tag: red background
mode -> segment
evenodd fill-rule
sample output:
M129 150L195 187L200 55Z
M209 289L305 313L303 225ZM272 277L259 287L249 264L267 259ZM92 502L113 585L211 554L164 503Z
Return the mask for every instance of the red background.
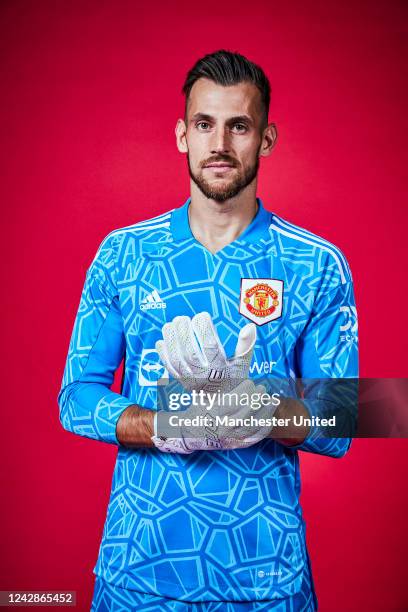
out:
M200 55L221 48L237 50L264 66L273 86L271 116L278 126L278 142L272 157L262 162L259 194L269 209L337 244L346 254L353 272L359 316L362 376L406 376L406 226L403 181L407 166L407 92L405 80L407 10L400 1L330 2L192 2L59 1L0 3L0 41L2 72L1 150L3 238L3 376L1 548L0 589L76 589L80 610L89 609L95 563L108 500L116 447L68 434L59 424L57 398L70 335L86 271L102 238L110 231L183 204L189 192L185 161L176 150L173 129L184 105L180 90L186 72ZM303 500L320 611L407 611L406 572L407 440L355 440L350 452L341 461L302 453Z

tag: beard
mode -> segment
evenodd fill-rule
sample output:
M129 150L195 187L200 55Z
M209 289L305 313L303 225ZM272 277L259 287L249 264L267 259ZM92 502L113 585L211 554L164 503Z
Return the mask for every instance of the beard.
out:
M220 162L224 161L232 165L237 168L236 161L228 156L222 155L212 158L200 164L200 168L197 173L193 172L190 162L189 154L187 152L187 160L190 177L204 195L207 198L221 203L235 197L255 179L258 173L259 167L259 159L258 150L254 164L242 170L238 170L235 178L224 182L224 184L218 186L211 183L205 179L202 172L202 168L207 164L211 162Z

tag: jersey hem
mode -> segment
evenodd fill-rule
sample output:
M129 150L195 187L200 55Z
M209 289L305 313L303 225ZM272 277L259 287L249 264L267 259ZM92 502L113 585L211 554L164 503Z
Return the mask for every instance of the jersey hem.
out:
M243 591L248 591L249 598L223 599L208 599L196 598L191 594L183 595L174 591L175 583L170 582L158 579L155 582L158 588L163 587L163 590L156 592L152 590L148 591L139 590L125 584L129 582L129 575L111 566L108 568L118 573L117 574L120 578L120 582L114 582L106 577L103 572L98 567L98 563L93 570L93 574L115 587L140 593L157 596L179 601L195 603L220 602L245 603L271 601L274 602L281 601L294 596L300 592L305 574L307 570L305 561L303 565L296 576L286 587L290 592L283 593L280 595L277 594L279 587L275 584L268 589L275 594L275 598L257 598L256 595L260 591L266 591L267 587L259 587L255 588L251 587L239 587ZM208 592L212 588L207 585L200 586L195 585L184 585L185 589L191 592L204 589ZM203 596L207 595L204 592Z

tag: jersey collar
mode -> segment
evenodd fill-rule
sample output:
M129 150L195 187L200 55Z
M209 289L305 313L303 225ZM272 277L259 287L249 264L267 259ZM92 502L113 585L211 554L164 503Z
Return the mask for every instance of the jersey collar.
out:
M264 208L261 198L257 198L258 206L258 211L251 223L236 240L240 241L255 243L268 234L268 230L272 220L272 213ZM188 198L186 202L181 207L177 208L172 212L171 223L171 229L174 241L179 241L194 238L190 228L188 216L188 208L192 198Z

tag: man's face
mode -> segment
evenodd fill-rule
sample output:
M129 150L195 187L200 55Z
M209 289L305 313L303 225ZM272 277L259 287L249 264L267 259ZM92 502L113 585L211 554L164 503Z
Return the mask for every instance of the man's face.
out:
M263 139L264 115L260 91L251 83L244 82L237 85L224 87L202 77L192 86L186 111L184 144L191 178L207 198L222 202L234 197L256 178L259 165L259 156Z

